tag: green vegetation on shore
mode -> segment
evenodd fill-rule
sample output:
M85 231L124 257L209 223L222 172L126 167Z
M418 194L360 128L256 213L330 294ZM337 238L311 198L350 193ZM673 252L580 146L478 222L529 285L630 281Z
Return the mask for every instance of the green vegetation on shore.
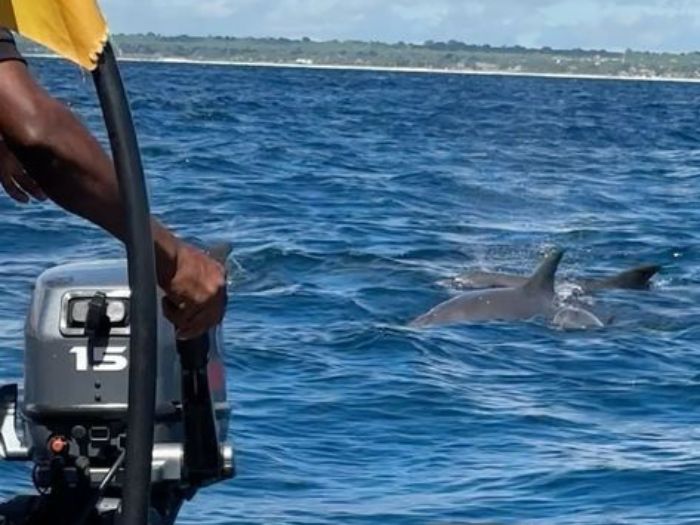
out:
M422 44L349 41L331 41L319 42L308 39L212 37L165 36L149 34L115 35L113 39L118 52L123 58L153 59L176 59L249 63L266 63L401 68L422 68L443 70L574 75L595 75L629 77L663 77L685 79L700 79L700 52L676 54L628 51L618 52L587 50L530 49L522 47L499 47L466 44L458 41L440 42L428 41ZM25 52L42 52L37 47L27 42L21 42Z

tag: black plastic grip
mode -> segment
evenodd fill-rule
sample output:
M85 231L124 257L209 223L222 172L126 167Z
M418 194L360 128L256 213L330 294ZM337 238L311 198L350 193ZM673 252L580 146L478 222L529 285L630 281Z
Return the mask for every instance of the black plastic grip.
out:
M223 468L223 459L221 455L207 370L210 342L209 333L192 340L181 340L176 343L182 366L182 407L184 431L184 459L187 481L194 487L199 487L220 479Z

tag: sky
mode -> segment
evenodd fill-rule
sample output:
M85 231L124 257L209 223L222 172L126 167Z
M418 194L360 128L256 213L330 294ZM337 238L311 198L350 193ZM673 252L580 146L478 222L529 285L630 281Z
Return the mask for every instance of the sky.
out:
M517 45L536 47L666 51L700 51L700 0L100 0L114 33L153 32L168 35L178 34L300 38L307 37L316 40L348 39L419 43L427 40L444 41L452 39L474 44Z

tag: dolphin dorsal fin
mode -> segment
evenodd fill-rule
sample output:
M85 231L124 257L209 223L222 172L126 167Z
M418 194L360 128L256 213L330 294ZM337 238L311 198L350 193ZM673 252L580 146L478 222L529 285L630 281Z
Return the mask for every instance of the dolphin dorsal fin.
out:
M522 287L533 290L543 290L554 293L554 282L555 276L559 263L563 257L564 251L560 249L555 249L545 257L536 270Z
M645 265L626 271L620 273L603 281L603 284L607 287L611 287L623 289L645 289L649 287L649 280L662 269L657 265Z
M221 264L224 265L231 254L233 250L233 243L229 241L223 241L207 246L205 250L208 255Z

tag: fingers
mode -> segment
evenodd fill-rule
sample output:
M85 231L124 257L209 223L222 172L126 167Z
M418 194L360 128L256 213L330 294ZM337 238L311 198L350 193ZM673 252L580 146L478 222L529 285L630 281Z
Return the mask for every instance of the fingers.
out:
M47 199L46 195L35 180L23 170L19 168L13 177L16 184L18 186L28 194L40 201L43 201Z
M220 323L223 315L225 300L225 293L213 298L205 304L197 304L189 306L184 303L176 304L170 299L164 297L163 304L163 312L167 319L176 326L177 337L181 339L191 339L204 333L210 328Z
M45 201L47 197L34 178L29 175L13 157L5 155L0 166L0 182L8 195L15 200L21 203L25 204L29 202L30 196L40 201Z
M175 329L179 331L180 326L182 326L186 321L186 316L187 312L177 304L167 297L163 299L162 306L165 317L177 328Z
M25 171L23 166L14 154L0 137L0 183L10 197L21 203L26 203L30 200L30 196L41 201L48 199L40 187L36 180Z
M11 198L20 203L25 204L29 202L29 198L17 185L13 178L4 173L0 175L0 183L5 191Z
M211 327L217 324L221 320L211 316L211 312L205 310L201 310L196 313L185 323L178 328L177 333L178 338L186 340L192 339L206 332Z
M178 252L176 273L164 287L166 294L166 299L163 303L163 314L176 326L178 338L185 339L196 337L221 322L226 306L226 281L224 268L201 251L183 244Z

